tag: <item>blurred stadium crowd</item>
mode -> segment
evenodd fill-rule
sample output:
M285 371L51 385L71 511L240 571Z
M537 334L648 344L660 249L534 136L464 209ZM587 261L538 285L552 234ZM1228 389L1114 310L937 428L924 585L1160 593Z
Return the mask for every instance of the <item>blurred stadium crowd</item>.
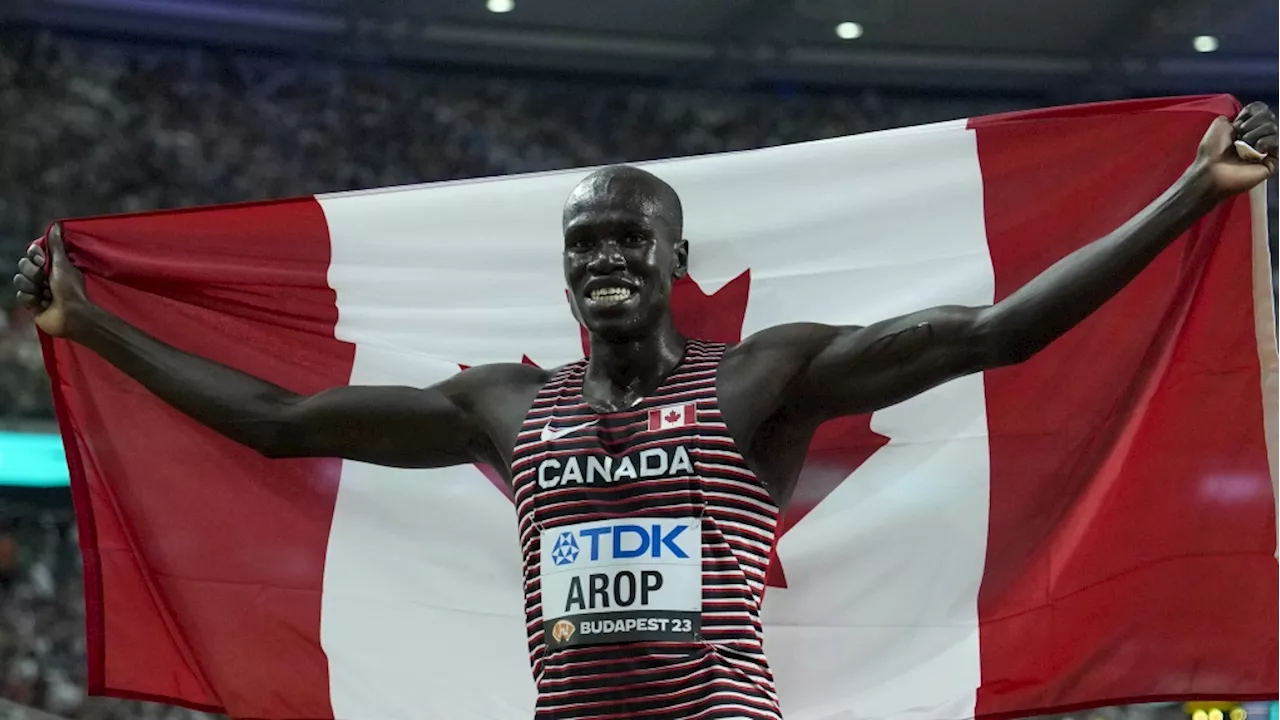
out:
M871 91L819 94L678 89L573 80L432 74L416 69L244 54L229 50L125 45L31 31L6 31L0 42L0 258L7 262L52 219L571 167L760 147L1002 111L1038 104L1034 98L897 97ZM187 718L198 713L142 703L86 699L82 594L74 524L68 508L32 510L7 503L0 510L0 697L69 718ZM0 422L50 420L52 411L31 318L14 311L8 290L0 301ZM1082 717L1152 717L1143 709L1091 712ZM0 719L25 716L0 702Z
M1021 104L1011 100L887 99L873 92L836 96L757 94L608 86L560 81L429 75L416 71L267 58L197 49L131 47L36 34L7 39L0 51L0 159L0 257L11 258L52 219L534 171L760 147L1013 109ZM52 417L38 352L28 318L9 316L0 327L0 406L13 416Z

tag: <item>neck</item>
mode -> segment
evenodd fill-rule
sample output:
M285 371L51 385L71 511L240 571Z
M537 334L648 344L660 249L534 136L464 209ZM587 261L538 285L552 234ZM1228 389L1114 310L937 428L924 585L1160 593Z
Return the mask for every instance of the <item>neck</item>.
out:
M590 336L590 357L586 373L584 390L589 396L589 402L611 410L623 409L657 388L682 359L686 340L675 328L672 319L668 316L655 331L642 336L621 341L611 341L595 335Z

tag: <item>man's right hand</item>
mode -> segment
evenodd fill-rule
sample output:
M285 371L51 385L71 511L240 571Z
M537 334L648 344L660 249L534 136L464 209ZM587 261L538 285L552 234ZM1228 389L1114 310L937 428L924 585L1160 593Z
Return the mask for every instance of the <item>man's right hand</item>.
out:
M39 242L33 242L18 263L18 273L14 277L18 305L36 310L35 323L40 330L53 337L65 337L75 319L89 307L82 274L68 259L62 240L60 222L51 228L47 236L46 249L41 247Z

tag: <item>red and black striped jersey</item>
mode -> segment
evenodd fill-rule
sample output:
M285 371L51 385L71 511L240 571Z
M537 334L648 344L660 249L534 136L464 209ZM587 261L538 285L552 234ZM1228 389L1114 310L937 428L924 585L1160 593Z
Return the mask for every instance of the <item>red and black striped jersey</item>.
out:
M590 409L582 397L586 360L560 368L538 394L518 434L511 465L523 560L529 649L538 695L536 718L780 718L772 674L763 651L760 607L778 513L776 504L743 459L720 416L715 378L725 345L690 340L681 363L655 392L625 411L603 414Z

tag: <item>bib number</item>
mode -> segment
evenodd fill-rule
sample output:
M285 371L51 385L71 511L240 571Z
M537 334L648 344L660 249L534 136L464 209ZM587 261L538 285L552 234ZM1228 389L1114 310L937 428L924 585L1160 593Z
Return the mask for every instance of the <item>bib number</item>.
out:
M541 532L540 568L545 639L549 649L596 644L652 640L691 641L700 630L702 594L701 527L700 519L629 518L573 524L548 529Z

